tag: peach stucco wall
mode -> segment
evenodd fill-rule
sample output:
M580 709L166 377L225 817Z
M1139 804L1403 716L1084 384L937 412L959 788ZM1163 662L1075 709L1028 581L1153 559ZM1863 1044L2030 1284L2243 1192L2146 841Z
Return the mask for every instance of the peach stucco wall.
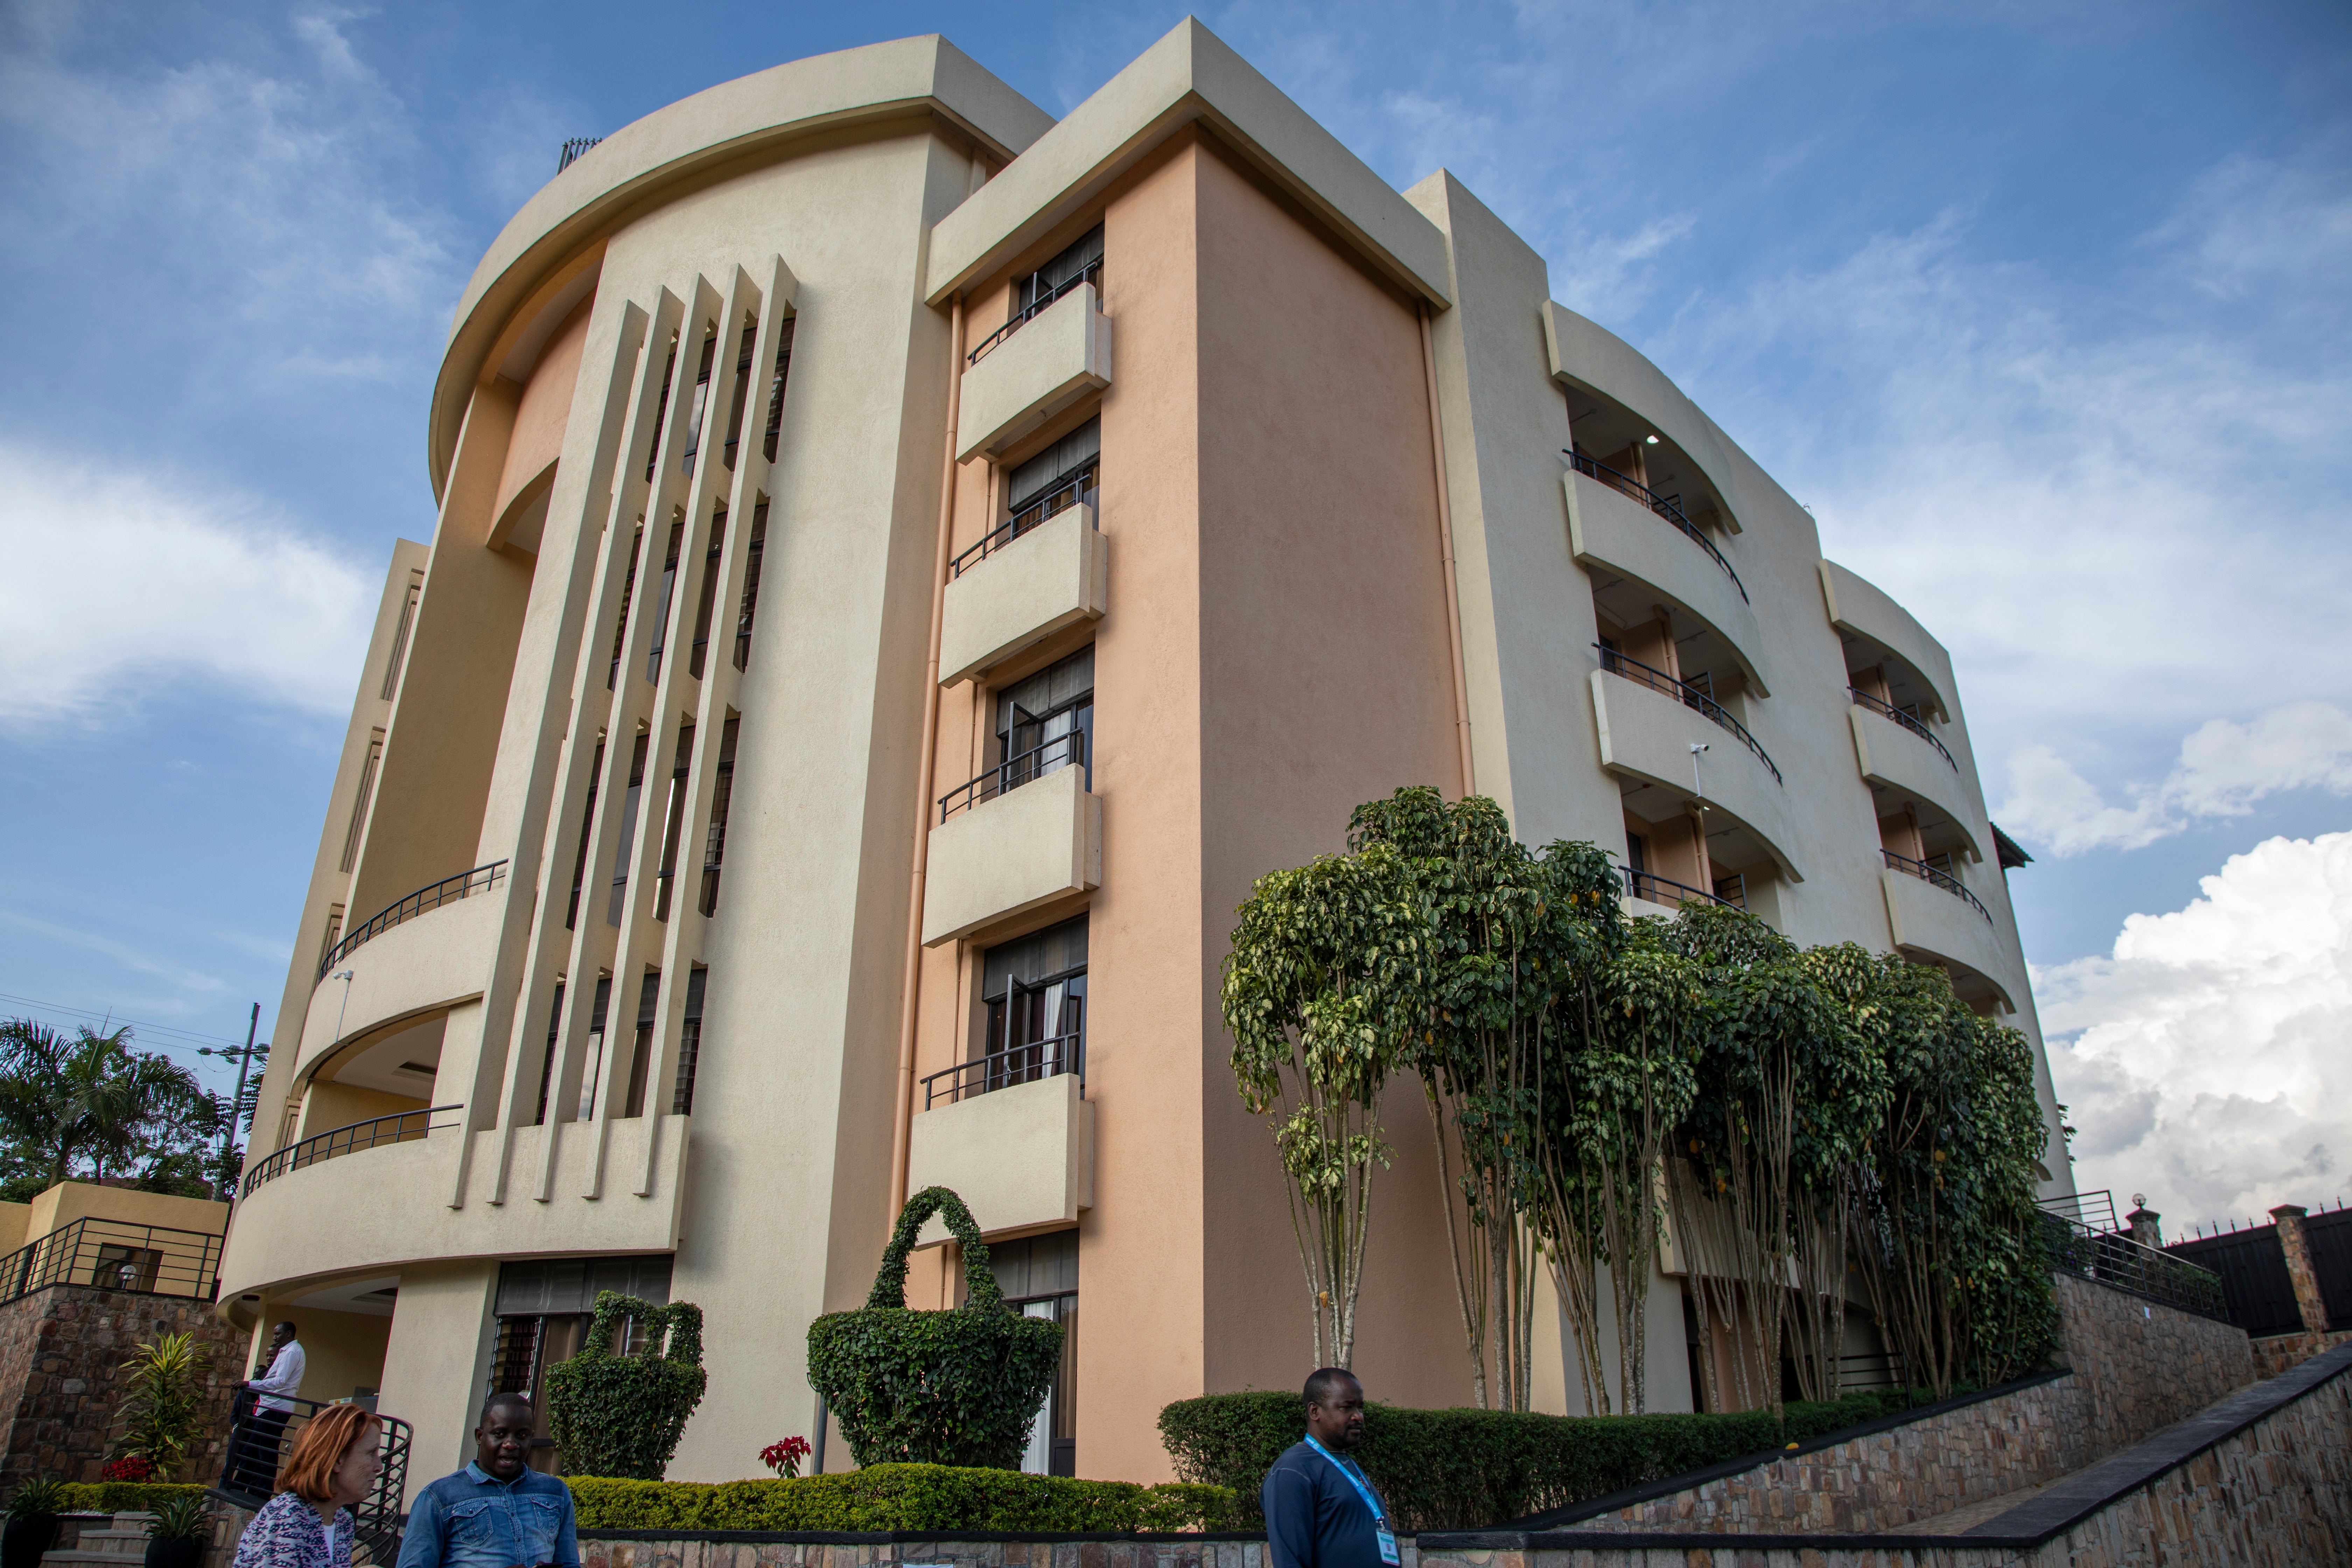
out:
M556 461L562 449L593 304L593 297L583 300L551 337L521 392L491 513L493 520L502 516L514 497Z

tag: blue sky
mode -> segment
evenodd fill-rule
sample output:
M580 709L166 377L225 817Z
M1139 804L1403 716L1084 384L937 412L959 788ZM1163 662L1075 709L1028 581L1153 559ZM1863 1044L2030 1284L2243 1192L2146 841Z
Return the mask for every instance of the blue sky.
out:
M1525 4L1209 5L1199 15L1397 185L1447 165L1547 255L1556 296L1643 348L1820 518L1826 551L1899 595L1952 647L1995 815L2039 859L2011 879L2087 1185L2144 1190L2183 1221L2352 1194L2352 617L2346 615L2352 408L2352 12L2336 4ZM557 146L781 59L937 29L1055 114L1080 100L1182 15L1143 5L437 5L0 3L0 1011L82 1009L238 1040L252 1000L268 1036L365 626L394 537L430 537L425 403L456 296L487 241L553 169Z

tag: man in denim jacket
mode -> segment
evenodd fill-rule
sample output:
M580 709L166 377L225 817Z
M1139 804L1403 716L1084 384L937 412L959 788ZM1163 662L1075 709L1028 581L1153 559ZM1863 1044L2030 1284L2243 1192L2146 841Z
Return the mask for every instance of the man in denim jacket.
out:
M476 1432L477 1456L463 1470L434 1481L420 1494L404 1528L398 1568L581 1568L572 1498L564 1483L530 1469L524 1461L533 1425L531 1404L519 1394L494 1394L483 1408Z

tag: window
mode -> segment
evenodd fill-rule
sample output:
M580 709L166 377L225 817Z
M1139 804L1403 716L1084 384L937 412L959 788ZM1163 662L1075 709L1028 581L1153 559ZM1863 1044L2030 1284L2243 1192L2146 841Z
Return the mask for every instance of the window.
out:
M412 629L414 616L420 602L424 573L412 569L381 689L381 700L388 701L394 698Z
M543 1125L547 1119L547 1110L552 1087L565 989L564 983L559 979L554 987L548 1035L546 1041L533 1125ZM576 906L577 889L575 884L574 899Z
M985 1092L1065 1073L1083 1074L1088 919L1083 916L987 950L982 960L982 994L987 1029L978 1084L966 1079L965 1092Z
M740 717L729 717L723 727L716 765L710 818L708 827L698 910L706 918L715 913L731 795Z
M773 374L763 438L763 455L772 462L776 458L782 410L795 333L796 316L785 319L781 324L778 353Z
M606 923L619 926L626 906L626 886L650 739L649 733L640 732L635 737L617 838Z
M633 1119L643 1116L646 1086L651 1070L650 1057L658 1012L659 972L647 972L642 980L628 1082L621 1116Z
M593 1005L588 1037L590 1044L587 1062L583 1075L575 1119L585 1121L592 1116L597 1080L601 1071L605 1029L612 988L611 977L599 977L593 997Z
M565 923L567 930L575 929L589 853L604 748L601 740L595 747L587 786L585 804L582 816L577 854Z
M146 1292L153 1292L163 1257L160 1250L103 1243L99 1248L91 1283L101 1288Z
M734 469L743 415L746 407L756 335L756 321L747 321L740 333L735 370L735 377L726 436L723 447L723 464L730 472Z
M696 967L690 971L685 1000L685 1011L681 1027L679 1053L671 1109L671 1114L691 1115L701 1036L703 1007L708 974L707 968Z
M669 347L647 455L645 478L649 481L653 479L658 460L658 453L677 359L677 338L673 334Z
M1073 764L1086 770L1087 787L1091 788L1094 649L1091 646L1001 691L997 697L997 735L1000 757L996 791L1002 794Z
M733 661L739 671L748 669L748 659L761 579L769 503L763 500L755 506L747 555L747 564L736 637Z
M318 966L322 972L328 965L331 955L341 938L346 907L339 902L330 906L326 921Z
M688 423L682 461L683 473L689 478L693 473L707 408L709 386L716 355L718 334L715 328L708 331L703 341L698 372L690 405L687 413Z
M672 522L667 545L658 601L655 608L646 668L646 679L649 683L657 682L684 534L684 523L682 518Z
M677 849L682 827L693 746L694 726L690 721L681 724L675 751L667 806L656 884L655 915L656 920L667 921L668 918Z
M555 1473L556 1447L544 1410L547 1370L576 1354L584 1343L596 1294L607 1289L662 1306L669 1301L672 1259L667 1254L641 1257L532 1260L502 1264L494 1306L497 1331L487 1393L520 1393L530 1399L535 1413L528 1463L541 1473Z
M1037 1415L1020 1468L1025 1473L1075 1476L1075 1383L1078 1290L1078 1231L1072 1229L990 1245L990 1267L1009 1306L1024 1316L1060 1321L1065 1329L1060 1362L1045 1404Z
M1097 416L1012 470L1008 485L1011 537L1016 537L1073 504L1097 504L1100 459L1100 421Z
M341 872L348 874L353 869L363 833L373 787L376 780L384 746L384 731L376 729L372 733L353 803L340 865Z
M1052 302L1084 283L1090 282L1100 288L1104 253L1104 229L1098 225L1021 282L1014 300L1015 313L1028 313Z
M717 509L709 535L690 652L690 674L698 680L704 676L706 654L723 557L722 544L729 515L723 503Z
M644 531L641 525L634 534L615 625L607 684L608 690L614 689L633 597L638 556L643 547Z

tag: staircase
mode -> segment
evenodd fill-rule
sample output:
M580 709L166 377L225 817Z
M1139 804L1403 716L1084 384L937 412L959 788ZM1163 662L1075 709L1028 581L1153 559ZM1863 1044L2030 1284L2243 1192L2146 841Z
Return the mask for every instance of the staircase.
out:
M112 1515L108 1527L97 1528L87 1522L80 1528L76 1546L50 1550L42 1556L42 1568L129 1568L142 1562L149 1539L145 1528L153 1516L145 1512L122 1512Z

